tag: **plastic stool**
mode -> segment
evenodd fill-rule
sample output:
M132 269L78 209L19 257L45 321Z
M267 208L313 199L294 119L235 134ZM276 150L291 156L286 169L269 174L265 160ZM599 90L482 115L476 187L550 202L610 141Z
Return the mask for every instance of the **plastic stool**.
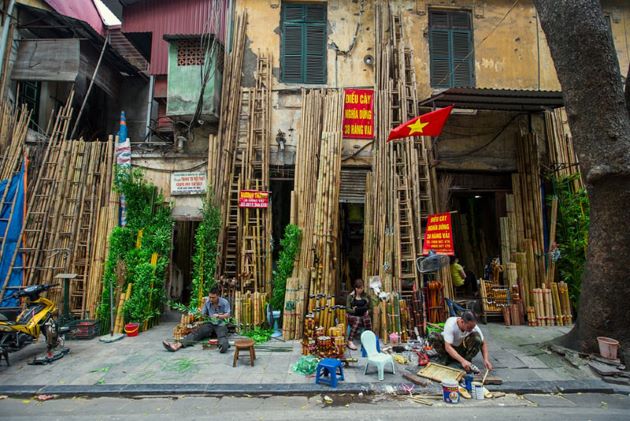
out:
M379 339L377 335L375 335L376 337L376 346L377 352L381 353L380 343ZM367 357L367 353L362 344L361 346L361 355L363 358Z
M342 363L340 360L328 358L325 358L320 361L317 366L316 373L316 384L326 384L336 389L338 383L338 379L344 381L344 377ZM339 372L336 372L338 368ZM336 376L339 375L339 378Z

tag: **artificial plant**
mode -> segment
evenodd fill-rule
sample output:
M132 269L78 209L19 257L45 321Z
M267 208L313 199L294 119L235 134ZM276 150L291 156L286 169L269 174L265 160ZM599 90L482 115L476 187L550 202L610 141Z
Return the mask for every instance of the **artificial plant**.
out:
M210 290L215 284L214 276L216 268L218 238L221 226L221 216L219 208L213 205L210 197L204 200L202 211L203 218L196 231L195 236L195 251L193 257L193 274L191 298L189 307L193 312L200 306L203 301L203 297L207 296Z
M284 235L280 243L281 249L277 263L276 269L273 273L273 286L272 295L270 303L272 310L283 310L286 288L286 284L288 277L292 274L296 256L299 250L301 231L298 225L290 224L285 227Z
M159 315L165 301L164 282L172 245L173 222L171 216L171 209L156 186L144 179L143 172L138 169L130 170L117 168L114 186L114 190L125 196L127 224L123 227L115 227L110 236L110 245L104 273L103 292L97 315L104 330L109 326L110 312L109 285L113 283L114 288L120 287L124 290L128 283L133 283L131 295L124 305L124 320L141 323ZM118 280L116 270L120 260L125 264L125 280Z

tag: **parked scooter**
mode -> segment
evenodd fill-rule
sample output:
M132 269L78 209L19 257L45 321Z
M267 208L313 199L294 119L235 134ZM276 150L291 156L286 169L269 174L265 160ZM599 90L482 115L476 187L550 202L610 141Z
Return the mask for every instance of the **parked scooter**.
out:
M15 322L8 321L6 317L0 313L0 364L3 356L9 366L8 353L18 351L33 342L39 341L40 333L45 335L47 346L47 351L45 357L37 357L29 364L47 364L61 358L70 351L64 347L64 339L63 334L70 330L66 328L59 328L55 315L57 308L55 303L39 295L57 285L33 285L14 292L11 297L25 298L26 302L24 308L17 318Z

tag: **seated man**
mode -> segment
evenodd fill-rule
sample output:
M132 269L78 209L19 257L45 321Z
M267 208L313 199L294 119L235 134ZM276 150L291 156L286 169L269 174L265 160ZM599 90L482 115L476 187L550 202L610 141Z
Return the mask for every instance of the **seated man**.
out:
M466 311L459 317L449 317L445 323L444 330L441 334L434 332L429 335L429 342L437 352L441 359L440 363L447 364L454 360L460 363L464 370L471 371L472 364L472 360L481 350L485 367L489 370L494 369L489 359L487 344L480 329L477 325L477 317L470 311Z
M210 292L207 300L202 310L202 315L212 319L197 327L189 334L182 339L181 343L171 343L167 341L163 341L164 347L169 351L174 352L183 347L194 345L194 343L206 338L210 337L212 333L216 333L219 344L220 353L224 353L228 350L229 346L227 335L226 319L230 318L230 307L229 303L225 298L219 297L219 287L213 287Z

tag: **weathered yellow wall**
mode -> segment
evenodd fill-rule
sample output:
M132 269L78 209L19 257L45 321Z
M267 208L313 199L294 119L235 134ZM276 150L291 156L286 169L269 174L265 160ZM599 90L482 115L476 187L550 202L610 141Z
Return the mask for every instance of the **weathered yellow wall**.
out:
M158 154L144 154L143 156L132 156L132 166L143 170L146 179L158 187L162 192L166 201L171 202L173 207L172 214L173 218L177 220L201 220L202 196L171 196L171 173L181 171L208 171L205 165L195 168L206 161L205 157L179 156L161 156Z
M437 92L430 87L428 29L428 11L432 8L470 10L472 17L476 88L489 88L539 90L560 90L553 62L533 4L530 0L521 0L515 4L514 0L391 0L393 9L402 13L406 37L414 53L418 98L425 99ZM244 62L244 85L252 86L257 53L261 50L268 50L273 56L273 88L272 135L283 130L288 140L286 150L279 154L272 140L272 164L291 164L300 127L301 87L317 87L310 85L283 84L280 80L280 24L281 0L236 0L236 11L248 9L247 43ZM374 5L376 0L329 0L328 5L328 36L327 87L334 88L374 86L374 69L364 64L363 59L366 54L374 55ZM622 73L625 77L630 61L630 3L626 0L603 0L604 12L611 17L612 30ZM468 165L478 169L507 169L513 156L512 142L504 139L502 146L495 142L484 151L495 150L488 157L481 153L474 159L463 159L447 166L464 168ZM470 145L487 142L488 136L473 136L444 136L440 151L455 155L459 153L463 143ZM499 126L504 119L500 114L484 113L473 120L483 127ZM356 159L344 161L344 165L370 165L370 148L366 148ZM346 157L365 144L366 140L344 140L344 153ZM338 55L331 45L335 43L340 50L347 50L351 44L359 21L361 25L355 46L349 55ZM451 124L469 121L469 117L454 118Z

